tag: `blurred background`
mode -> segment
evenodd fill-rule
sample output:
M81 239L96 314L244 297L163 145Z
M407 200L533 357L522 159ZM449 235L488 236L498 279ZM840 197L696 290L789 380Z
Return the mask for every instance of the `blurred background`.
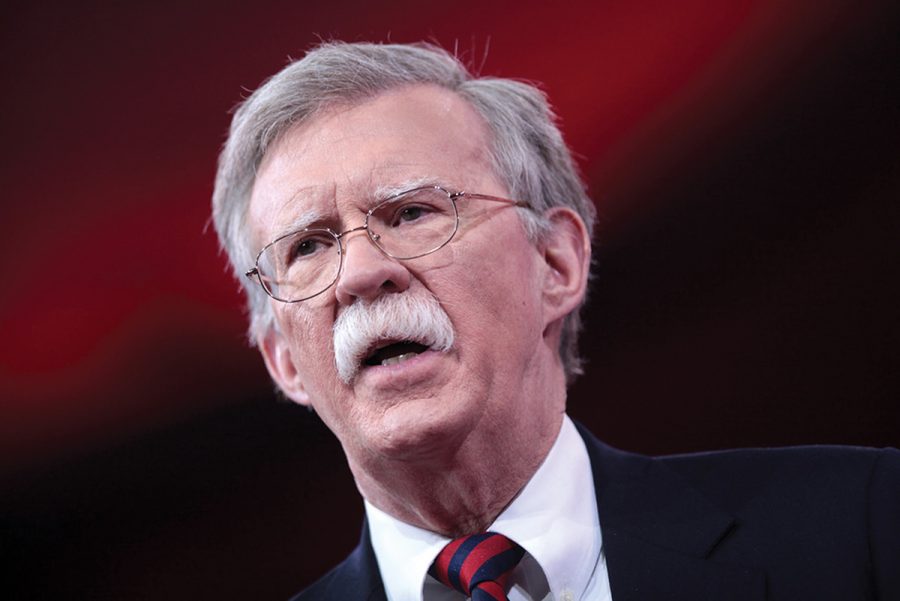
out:
M284 599L344 557L358 539L362 507L338 444L311 413L277 399L257 353L245 345L241 300L207 220L216 158L235 102L318 40L436 41L486 74L539 81L552 100L599 209L596 267L583 342L589 371L571 390L570 413L614 446L651 454L729 447L824 443L900 446L897 291L900 172L900 20L896 2L739 0L516 2L276 2L12 2L2 10L0 269L0 569L5 599Z

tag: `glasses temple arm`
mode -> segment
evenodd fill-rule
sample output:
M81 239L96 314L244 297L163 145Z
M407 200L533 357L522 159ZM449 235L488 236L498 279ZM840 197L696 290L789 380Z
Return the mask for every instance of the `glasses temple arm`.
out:
M466 198L479 199L505 203L517 206L518 207L532 209L532 207L529 202L489 195L476 193L470 193L463 191L450 195L455 200L462 198Z

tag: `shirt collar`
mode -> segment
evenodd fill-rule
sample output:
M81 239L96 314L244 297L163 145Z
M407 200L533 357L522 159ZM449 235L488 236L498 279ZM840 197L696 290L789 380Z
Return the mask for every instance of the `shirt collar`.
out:
M502 533L522 546L538 563L546 576L553 598L559 598L563 590L575 591L577 599L585 589L600 553L602 543L591 466L584 443L568 416L564 416L560 433L546 458L519 494L490 527L490 531ZM433 532L407 524L383 512L366 501L365 506L370 528L371 540L388 597L392 601L421 601L423 586L428 568L449 539Z

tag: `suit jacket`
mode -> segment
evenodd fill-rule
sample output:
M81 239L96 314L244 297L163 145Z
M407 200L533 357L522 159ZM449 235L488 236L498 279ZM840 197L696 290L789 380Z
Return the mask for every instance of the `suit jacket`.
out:
M655 458L624 452L606 446L579 425L588 450L595 483L599 515L613 601L685 600L774 601L846 601L861 600L900 601L900 451L845 447L812 447L714 452ZM361 542L345 561L292 600L381 601L386 598L367 528L364 524Z

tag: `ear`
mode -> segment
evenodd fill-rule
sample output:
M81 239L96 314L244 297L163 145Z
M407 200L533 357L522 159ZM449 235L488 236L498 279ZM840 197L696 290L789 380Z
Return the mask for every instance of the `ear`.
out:
M269 327L264 334L257 341L266 366L271 376L281 390L288 398L297 403L306 406L310 406L310 399L302 383L301 377L292 359L291 350L285 338L273 327Z
M566 207L555 207L545 212L545 217L549 222L549 230L545 232L540 245L546 265L546 270L543 285L545 327L567 315L578 308L586 293L591 256L590 236L584 223L578 214Z

